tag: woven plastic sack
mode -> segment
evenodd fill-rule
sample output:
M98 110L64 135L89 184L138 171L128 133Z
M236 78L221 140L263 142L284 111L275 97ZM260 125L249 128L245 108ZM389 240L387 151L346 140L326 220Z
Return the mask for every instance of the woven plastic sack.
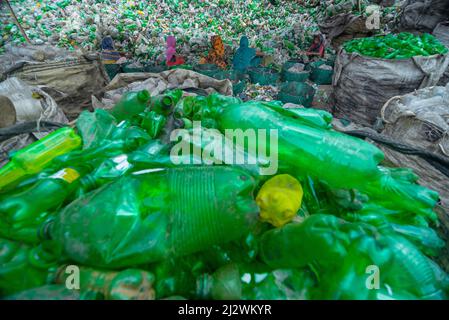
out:
M447 47L449 48L449 21L447 21L441 23L437 25L433 31L433 35L439 40ZM449 65L443 76L442 76L438 85L443 86L449 83Z
M406 94L418 89L436 85L449 64L449 55L417 56L409 59L393 60L375 58L362 56L356 53L348 54L344 50L340 50L335 63L333 82L336 104L336 116L343 118L348 118L358 124L365 125L372 125L380 115L380 109L392 97Z
M447 122L447 117L449 113L449 84L445 87L441 87L425 88L409 94L392 98L384 106L381 113L385 126L382 134L393 139L399 143L404 143L440 156L449 160L449 125ZM425 186L439 192L442 202L443 207L449 210L449 191L447 187L447 177L440 171L424 159L417 156L404 154L389 148L379 145L384 152L388 161L396 165L411 167L420 178L419 182Z
M70 120L75 119L83 109L91 103L91 95L101 91L107 82L107 76L102 64L97 56L80 56L79 58L67 61L60 61L44 63L27 63L10 74L21 79L30 85L39 86L53 97L63 111Z
M402 30L406 30L426 32L430 32L435 28L437 24L447 19L449 15L449 3L445 0L407 0L405 4L402 7L402 13L400 17L398 27Z

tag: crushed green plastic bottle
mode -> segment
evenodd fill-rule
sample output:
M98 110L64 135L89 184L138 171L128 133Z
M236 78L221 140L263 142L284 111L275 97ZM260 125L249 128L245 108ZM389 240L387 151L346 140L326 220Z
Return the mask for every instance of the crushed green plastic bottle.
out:
M49 281L50 277L57 269L57 263L55 257L45 250L42 245L32 247L16 242L4 239L0 239L0 297L5 297L19 292L25 290L44 285Z
M257 219L258 209L252 195L255 185L255 179L244 171L227 167L184 167L186 168L160 169L138 172L130 176L124 177L76 200L62 210L49 228L51 238L62 245L64 253L74 261L91 266L115 268L160 261L169 257L181 256L201 250L215 244L224 243L242 236Z
M37 230L39 225L59 208L73 192L77 188L80 177L80 173L76 170L72 168L65 168L49 176L39 180L29 188L22 191L6 193L0 197L0 236L10 239L32 243L38 242L38 234Z
M306 173L311 176L318 178L332 185L349 188L356 187L376 178L380 173L377 167L378 163L383 160L383 153L373 145L366 142L335 131L327 130L305 125L292 117L276 112L278 105L267 103L250 101L246 103L230 105L222 109L217 119L219 130L223 132L227 129L240 129L244 131L248 129L264 129L270 135L270 129L276 131L278 138L278 151L279 167L299 175ZM270 146L267 142L267 152L270 153Z
M321 277L320 287L313 297L317 299L379 299L378 293L372 290L366 285L368 269L381 270L379 286L385 290L390 287L390 295L398 294L421 299L445 299L449 283L448 276L431 260L421 253L417 247L403 237L397 234L389 228L381 227L377 228L367 224L350 223L331 215L316 214L307 218L301 223L291 223L279 229L267 231L262 237L260 243L260 254L262 261L274 268L305 267L312 264ZM382 295L388 296L387 292Z

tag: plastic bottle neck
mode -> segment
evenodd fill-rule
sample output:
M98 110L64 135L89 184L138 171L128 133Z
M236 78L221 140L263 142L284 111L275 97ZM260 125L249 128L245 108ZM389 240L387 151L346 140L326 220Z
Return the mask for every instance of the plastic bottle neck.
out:
M50 240L52 239L51 232L52 227L54 223L54 222L53 218L50 219L45 221L38 230L38 238L44 240Z
M97 183L94 175L90 174L85 176L80 180L80 185L83 190L83 191L87 192L92 190L96 188L97 187Z
M138 100L142 102L147 102L149 100L150 96L149 92L146 90L141 90L143 91L139 91L137 95Z

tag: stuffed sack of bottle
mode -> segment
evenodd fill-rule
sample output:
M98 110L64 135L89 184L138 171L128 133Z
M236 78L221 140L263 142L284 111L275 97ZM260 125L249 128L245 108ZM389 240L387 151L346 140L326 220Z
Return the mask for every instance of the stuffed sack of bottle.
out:
M60 244L66 256L79 263L91 266L114 268L132 266L159 261L171 257L181 256L205 249L215 244L225 243L238 238L245 234L257 220L258 208L253 197L255 182L254 178L243 170L223 166L211 167L197 167L143 170L121 178L76 200L62 210L48 226L49 237Z

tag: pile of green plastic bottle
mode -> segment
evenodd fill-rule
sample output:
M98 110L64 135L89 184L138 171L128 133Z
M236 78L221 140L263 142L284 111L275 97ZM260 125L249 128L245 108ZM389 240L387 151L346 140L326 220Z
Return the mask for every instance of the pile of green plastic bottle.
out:
M407 59L416 56L427 56L439 54L446 54L449 50L442 43L431 34L413 35L414 34L403 32L405 33L391 34L384 36L380 36L364 38L357 38L349 41L344 44L344 49L349 53L355 52L365 56L387 59Z
M206 97L183 97L182 91L174 90L152 98L147 91L127 92L112 110L84 111L76 121L76 128L62 128L13 154L9 163L0 170L0 297L10 299L370 299L446 299L449 292L449 277L432 259L440 255L445 244L434 229L439 222L434 209L438 201L438 194L417 184L417 177L410 169L382 167L383 153L369 142L332 130L330 113L312 109L284 109L279 102L243 102L236 98L213 94ZM257 140L229 136L229 132L243 132L249 138L255 129ZM274 134L265 140L260 133ZM235 161L240 155L246 162ZM233 141L233 148L224 142Z

